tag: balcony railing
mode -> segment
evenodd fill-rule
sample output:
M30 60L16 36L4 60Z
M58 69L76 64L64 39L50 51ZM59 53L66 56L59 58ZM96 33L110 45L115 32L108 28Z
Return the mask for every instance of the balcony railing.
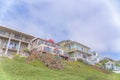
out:
M16 36L12 34L6 33L2 34L4 33L0 33L0 36L4 37L9 38L11 37L12 39L21 40L24 42L30 42L30 39L24 38L25 37Z

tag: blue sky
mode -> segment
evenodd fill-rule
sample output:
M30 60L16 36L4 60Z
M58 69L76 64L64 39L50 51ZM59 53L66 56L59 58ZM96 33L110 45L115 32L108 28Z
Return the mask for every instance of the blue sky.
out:
M120 59L120 8L119 4L120 4L119 0L0 0L0 25L6 26L13 29L27 33L34 35L38 37L46 38L51 38L55 40L57 42L68 39L72 40L77 41L88 46L93 50L100 52L102 56L110 57L111 58L116 59Z

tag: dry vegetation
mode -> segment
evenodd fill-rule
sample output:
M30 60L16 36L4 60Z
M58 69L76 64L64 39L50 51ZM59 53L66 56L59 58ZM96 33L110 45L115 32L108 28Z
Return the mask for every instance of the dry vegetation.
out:
M30 61L40 60L38 61L43 62L43 64L49 68L54 69L64 70L63 69L63 65L61 61L59 56L53 55L49 53L44 53L35 51L31 51L29 56L27 57L26 62L27 63L32 62Z

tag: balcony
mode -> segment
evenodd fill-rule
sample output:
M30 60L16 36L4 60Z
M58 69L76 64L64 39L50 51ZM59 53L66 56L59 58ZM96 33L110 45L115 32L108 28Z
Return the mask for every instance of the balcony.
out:
M7 38L11 37L10 36L6 34L1 34L0 32L0 37Z
M20 40L25 43L28 43L32 40L30 39L25 36L24 35L24 34L15 33L6 31L4 30L0 30L0 37L9 39L10 38L17 41L21 41Z
M30 39L22 38L22 41L28 43L31 41Z

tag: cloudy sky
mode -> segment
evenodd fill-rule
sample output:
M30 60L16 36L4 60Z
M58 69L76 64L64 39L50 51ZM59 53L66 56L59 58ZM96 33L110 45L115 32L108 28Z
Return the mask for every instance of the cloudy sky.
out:
M88 46L93 50L100 52L102 56L110 57L111 58L116 59L120 59L120 7L120 1L118 0L0 0L0 25L6 26L13 29L27 33L34 35L38 37L47 38L51 38L58 42L62 40L71 39L69 40L77 41Z

